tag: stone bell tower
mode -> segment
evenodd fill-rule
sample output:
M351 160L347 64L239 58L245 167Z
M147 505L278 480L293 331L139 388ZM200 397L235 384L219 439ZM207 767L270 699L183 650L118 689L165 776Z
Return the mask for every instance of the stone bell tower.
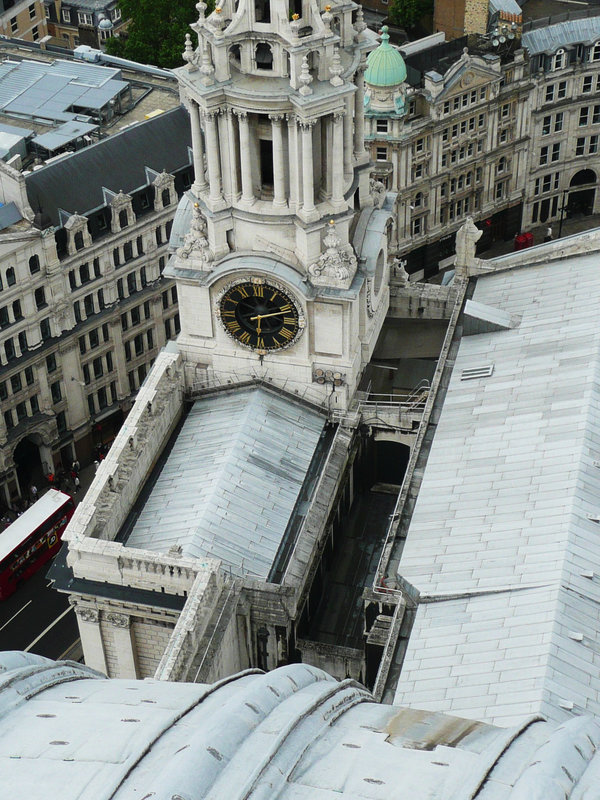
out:
M168 270L178 279L182 329L178 345L192 369L204 368L231 378L266 377L321 400L334 392L323 384L322 375L335 375L335 404L345 407L371 354L387 305L387 259L385 210L375 208L369 185L369 161L364 146L364 76L366 54L376 42L363 21L361 8L352 2L331 6L312 0L227 0L208 17L202 0L195 5L200 16L185 39L184 66L177 71L182 100L190 113L196 181L178 209L172 239L176 252ZM368 235L374 224L382 235L376 241ZM369 254L360 250L368 240Z

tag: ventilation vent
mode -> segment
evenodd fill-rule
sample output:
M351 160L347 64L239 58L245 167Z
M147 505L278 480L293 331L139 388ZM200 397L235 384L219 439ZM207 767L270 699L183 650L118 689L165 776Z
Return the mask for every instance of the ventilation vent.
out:
M493 374L494 368L494 364L490 364L484 366L466 369L462 371L461 378L462 381L467 380L489 377Z

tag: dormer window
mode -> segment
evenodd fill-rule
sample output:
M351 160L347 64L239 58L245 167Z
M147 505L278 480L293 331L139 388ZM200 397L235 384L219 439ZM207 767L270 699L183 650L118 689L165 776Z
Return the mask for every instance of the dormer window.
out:
M271 48L267 43L262 42L257 45L255 53L256 65L257 69L272 70L273 66L273 56Z
M561 49L557 50L553 58L553 64L552 68L554 71L559 70L564 68L566 60L566 54L565 50L561 48Z

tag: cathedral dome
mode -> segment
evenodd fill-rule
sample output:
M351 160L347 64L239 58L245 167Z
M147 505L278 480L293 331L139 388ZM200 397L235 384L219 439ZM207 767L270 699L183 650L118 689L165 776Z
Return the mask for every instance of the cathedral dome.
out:
M382 26L381 44L369 54L367 61L368 66L365 75L365 83L375 86L391 86L398 85L406 80L407 74L406 66L401 55L389 42L388 26Z

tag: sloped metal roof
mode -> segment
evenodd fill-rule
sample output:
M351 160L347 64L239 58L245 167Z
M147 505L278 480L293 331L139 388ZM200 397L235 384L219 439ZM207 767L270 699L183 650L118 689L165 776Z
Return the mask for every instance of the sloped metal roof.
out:
M35 140L35 144L49 151L52 151L66 145L75 140L98 129L98 125L76 121L72 121L63 124L58 128L52 131L36 136Z
M511 726L529 714L541 713L557 722L585 712L600 716L600 677L597 664L600 641L600 545L600 498L600 329L596 323L600 292L597 251L536 266L515 268L477 278L473 300L522 318L516 327L462 337L397 573L419 590L421 598L394 702ZM464 371L493 365L493 370L475 379L464 380Z
M567 21L525 32L522 36L522 46L532 55L546 52L553 53L560 48L579 43L586 43L590 44L600 39L600 16Z
M189 117L183 107L178 107L153 118L128 127L124 130L56 162L48 165L25 176L29 201L33 208L38 208L40 204L55 226L60 224L59 208L71 213L76 211L82 214L106 204L103 187L118 193L122 189L126 194L148 184L147 167L151 167L158 172L164 170L173 173L190 163L189 147L191 140ZM81 175L87 176L85 181L81 180Z
M180 432L163 469L125 545L165 553L174 545L179 545L187 556L218 558L233 575L251 574L265 579L275 557L326 422L326 416L260 387L204 398L195 402Z

